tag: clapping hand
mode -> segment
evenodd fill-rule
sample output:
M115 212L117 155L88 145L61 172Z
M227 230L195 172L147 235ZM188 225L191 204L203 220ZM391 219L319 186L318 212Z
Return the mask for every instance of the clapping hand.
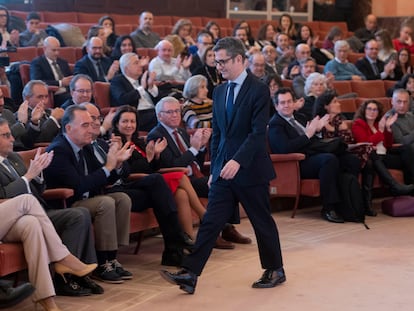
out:
M42 153L40 148L38 148L35 157L30 162L29 168L24 176L26 177L28 181L30 181L36 177L39 176L42 171L49 166L53 158L53 151Z

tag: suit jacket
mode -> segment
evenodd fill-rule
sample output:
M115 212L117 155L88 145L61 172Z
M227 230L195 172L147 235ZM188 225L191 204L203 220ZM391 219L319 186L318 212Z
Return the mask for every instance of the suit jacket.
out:
M367 80L381 80L381 79L380 73L384 71L384 62L378 59L377 58L376 63L378 70L378 74L375 74L370 62L369 61L366 57L359 59L355 64L358 69L363 73Z
M31 80L40 80L44 81L48 85L59 86L59 81L55 79L52 69L48 61L44 55L42 55L32 60L30 67L30 76ZM69 76L72 74L67 61L59 57L56 62L59 66L64 77Z
M12 198L18 195L27 194L28 190L25 181L21 178L16 179L1 163L0 165L0 198ZM21 177L27 172L27 170L23 161L19 154L15 153L11 153L7 158L12 166ZM43 192L43 184L40 184L33 180L29 184L32 192L34 196L38 199L43 206L46 207L46 204L40 194Z
M182 153L179 149L175 141L171 136L163 125L159 124L149 132L147 136L147 141L156 140L165 137L168 144L166 149L161 153L160 158L160 163L161 167L186 167L195 161L202 167L204 162L205 156L206 151L200 151L195 157L192 152L188 150L186 152ZM187 146L190 147L190 137L186 130L181 128L177 128L177 130L183 138Z
M137 106L141 97L140 93L134 88L128 80L123 74L119 74L112 79L110 85L111 105L114 106L129 105L134 107L138 107ZM148 91L147 93L153 101L155 100L151 94Z
M272 153L282 154L298 152L301 153L305 153L307 147L312 141L305 135L301 135L297 132L293 126L276 112L272 118L269 123L268 134L269 143L270 147ZM296 120L300 122L299 118Z
M276 176L268 153L266 149L266 130L268 119L270 95L268 87L257 79L252 75L248 74L240 89L239 93L235 99L232 117L228 122L226 119L226 98L227 84L222 84L216 87L213 97L213 132L211 142L211 166L212 182L218 180L221 170L226 163L232 159L240 164L240 169L232 181L237 184L243 186L257 185L267 183Z
M44 174L46 182L48 188L57 188L62 187L74 189L74 196L68 200L69 204L82 199L84 193L89 192L89 197L103 193L104 187L120 178L120 176L116 176L115 170L112 171L109 177L106 176L101 164L95 156L90 145L83 148L88 173L86 176L78 162L77 157L68 141L62 133L51 142L46 151L54 150L54 157L49 167L45 169Z
M72 105L76 104L74 103L72 98L68 98L61 106L62 109L65 109Z
M74 74L74 75L79 74L85 74L89 76L93 81L97 81L106 82L106 81L98 79L98 76L94 65L87 55L84 55L82 58L75 63ZM102 57L100 61L105 75L106 75L112 63L111 59L107 57Z

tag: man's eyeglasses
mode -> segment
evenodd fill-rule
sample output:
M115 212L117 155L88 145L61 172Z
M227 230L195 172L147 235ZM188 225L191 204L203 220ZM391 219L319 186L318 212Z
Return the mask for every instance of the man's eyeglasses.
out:
M181 109L174 109L176 110L171 110L161 111L161 112L166 114L169 115L177 114L181 114Z
M99 121L101 124L103 121L103 117L101 116L92 116L91 114L92 121L94 122Z
M82 89L77 89L79 90L74 90L74 91L79 93L82 94L91 94L92 92L92 90Z
M8 132L4 133L0 133L0 136L4 138L9 139L12 137L12 133L11 132Z
M215 64L217 65L224 66L231 60L235 57L229 57L229 58L221 60L215 60Z

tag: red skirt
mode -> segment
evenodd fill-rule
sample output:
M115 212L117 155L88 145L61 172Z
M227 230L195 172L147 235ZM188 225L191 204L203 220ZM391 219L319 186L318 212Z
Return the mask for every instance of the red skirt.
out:
M167 173L163 173L162 175L165 181L172 192L174 195L179 185L181 179L185 173L183 172L171 172Z

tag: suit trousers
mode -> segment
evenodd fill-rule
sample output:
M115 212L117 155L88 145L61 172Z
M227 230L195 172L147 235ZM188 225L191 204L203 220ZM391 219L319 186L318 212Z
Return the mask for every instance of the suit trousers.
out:
M58 209L50 209L46 210L47 216L51 219L56 231L64 244L75 257L88 264L97 262L94 239L92 230L90 213L88 209L81 207L76 208Z
M249 186L244 186L237 185L233 182L220 179L212 184L209 193L207 209L197 235L194 252L187 256L183 262L183 267L197 275L200 275L208 259L215 244L217 237L225 224L234 213L234 208L236 208L236 202L241 202L253 227L257 240L260 259L262 268L276 270L283 266L279 237L277 227L271 215L268 188L268 184Z
M94 224L95 242L95 247L97 251L108 251L117 250L119 245L129 245L130 212L131 206L131 201L127 194L119 192L115 192L104 195L99 195L86 199L74 202L71 207L83 207L89 210Z
M4 202L0 204L0 219L2 219L2 225L0 228L0 238L5 242L22 242L27 263L29 280L34 286L36 290L33 295L34 302L55 295L54 288L49 269L49 263L59 261L69 255L69 251L63 244L56 232L53 225L40 204L34 196L27 194L18 196L18 201L13 199Z

